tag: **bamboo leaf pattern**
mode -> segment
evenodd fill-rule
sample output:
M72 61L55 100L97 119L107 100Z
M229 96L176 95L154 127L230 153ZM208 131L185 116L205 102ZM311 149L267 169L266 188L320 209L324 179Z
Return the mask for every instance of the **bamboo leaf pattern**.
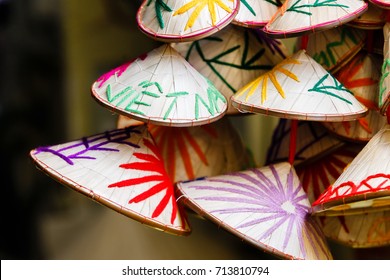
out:
M153 154L139 153L134 153L133 156L142 161L122 164L119 166L124 169L140 170L153 172L153 174L142 177L126 179L121 181L110 184L107 188L123 188L128 187L135 188L141 184L155 182L155 184L145 191L129 200L129 203L140 203L149 200L154 196L161 192L165 192L165 194L154 209L152 214L152 218L155 218L161 215L170 202L172 207L172 211L170 220L172 225L177 217L178 208L175 199L173 185L167 173L166 173L163 161L156 146L150 141L144 138L143 141L145 146L151 150Z
M328 86L323 85L322 83L327 79L330 74L329 73L325 75L314 85L315 86L307 91L311 92L315 92L328 95L339 99L347 103L352 105L352 102L332 92L333 91L337 91L335 92L342 91L347 92L351 94L353 93L346 88L332 76L331 77L333 80L334 85Z
M297 0L297 1L293 3L290 7L286 9L286 11L299 13L311 16L313 14L310 12L310 8L332 7L349 8L349 6L337 3L339 1L335 0L317 0L312 4L299 4L303 1L301 0Z
M343 46L349 39L355 45L359 44L357 39L351 30L347 28L343 28L340 35L340 40L331 42L326 45L325 51L320 51L319 53L315 53L312 55L313 59L319 63L320 64L329 68L337 63L335 56L336 48L340 46Z
M385 59L382 66L382 74L379 85L380 86L379 91L379 107L382 107L384 103L384 98L387 94L388 96L388 89L386 83L385 85L385 80L386 80L390 73L390 70L386 70L389 68L390 63L390 59Z
M244 4L245 7L255 16L256 16L256 13L246 0L240 0L242 4Z
M189 62L192 52L196 51L200 57L205 63L212 71L233 93L237 91L227 80L224 76L220 74L215 65L231 67L233 68L250 71L253 70L268 70L272 69L273 65L261 64L261 60L265 52L265 48L259 48L258 52L249 57L248 55L249 49L249 30L244 30L244 45L235 45L211 58L207 58L204 51L201 46L201 41L212 41L219 42L223 43L223 39L216 37L208 37L204 39L193 42L189 48L185 56ZM233 53L239 54L241 50L242 52L240 64L232 63L224 61L224 58ZM263 41L259 40L261 43L265 43Z
M127 128L110 131L92 136L82 138L82 140L70 143L71 144L56 150L55 146L40 147L36 149L36 154L47 152L57 156L63 160L70 165L74 165L74 160L93 160L97 158L88 154L93 151L117 152L121 151L118 149L109 147L109 144L112 143L124 144L130 146L134 148L139 148L139 145L132 143L129 139L133 133L140 134L140 133L136 128L127 127Z
M162 0L149 0L147 4L148 7L150 5L152 1L155 3L155 10L157 18L160 28L164 28L165 26L165 24L163 20L162 13L163 11L172 12L173 10Z
M208 99L206 102L202 97L202 96L197 93L195 96L195 119L199 119L199 112L200 104L207 109L209 113L213 116L217 113L219 113L218 99L219 101L220 99L223 103L227 103L225 98L215 87L210 81L207 81L209 86L207 90L207 95Z

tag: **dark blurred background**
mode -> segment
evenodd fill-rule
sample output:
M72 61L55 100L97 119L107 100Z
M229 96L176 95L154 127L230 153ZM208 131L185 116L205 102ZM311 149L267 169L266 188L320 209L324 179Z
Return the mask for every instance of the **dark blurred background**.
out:
M0 0L0 120L1 130L0 145L2 189L0 254L2 259L272 259L273 257L253 248L208 222L191 216L190 220L194 233L188 237L176 237L155 231L114 212L57 183L36 169L29 157L29 151L35 147L65 142L116 127L116 116L96 103L90 96L90 86L103 73L155 47L156 43L141 33L137 28L135 16L141 1L131 0ZM331 243L333 255L338 259L379 259L390 258L389 248L354 250Z

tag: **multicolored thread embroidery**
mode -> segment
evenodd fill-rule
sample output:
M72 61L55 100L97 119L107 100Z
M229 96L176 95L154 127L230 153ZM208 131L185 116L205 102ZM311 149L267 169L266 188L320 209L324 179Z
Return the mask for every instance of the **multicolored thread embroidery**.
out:
M379 107L382 107L384 103L384 95L387 90L388 90L386 85L385 84L385 79L389 76L390 72L390 71L386 71L390 65L390 59L385 59L383 64L382 67L382 75L380 80L379 99Z
M36 149L36 154L44 152L48 152L53 154L64 160L64 161L70 165L74 165L74 160L92 160L97 159L87 153L94 151L117 152L121 151L119 149L107 147L111 143L124 144L134 148L140 148L140 146L134 143L130 142L130 138L133 133L138 134L142 133L135 128L128 127L128 128L121 129L110 131L100 134L95 135L90 137L86 137L82 138L82 140L60 148L61 149L55 149L54 146L44 147L40 147Z
M186 60L190 62L191 54L195 49L200 57L213 72L233 93L237 91L228 81L227 78L221 75L214 65L230 67L248 71L253 70L271 70L273 65L260 64L261 60L265 52L265 48L260 48L252 57L248 57L249 45L249 31L244 30L244 46L238 45L234 46L222 52L211 58L206 58L203 50L201 46L201 41L212 41L219 42L223 43L223 39L218 37L208 37L204 39L192 43L186 54ZM227 56L233 53L239 53L242 49L241 64L236 64L227 62L222 59Z

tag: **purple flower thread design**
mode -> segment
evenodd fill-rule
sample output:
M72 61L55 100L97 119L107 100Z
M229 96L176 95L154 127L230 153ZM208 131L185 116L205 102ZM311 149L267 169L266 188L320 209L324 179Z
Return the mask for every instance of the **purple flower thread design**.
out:
M282 45L281 41L273 39L269 37L265 34L265 32L260 29L253 29L253 31L260 43L264 45L264 44L268 46L268 47L274 55L277 53L283 58L285 59L286 57L285 53L284 53L280 47Z
M64 161L70 165L75 165L73 160L78 159L86 159L93 160L97 158L90 156L86 154L91 151L104 151L119 152L119 149L110 148L105 146L110 143L115 143L127 145L134 148L140 148L140 146L129 141L129 139L132 133L141 134L141 132L135 128L131 127L127 127L127 128L110 131L89 137L84 137L79 141L70 145L61 148L57 150L53 149L53 146L40 147L36 149L36 154L44 152L48 152L53 154L64 160ZM68 155L65 153L68 151L72 151L77 148L81 148L76 152L72 153Z
M303 234L313 248L317 257L321 257L316 244L321 244L319 249L327 256L327 251L318 236L321 236L321 232L317 224L313 220L308 218L311 210L310 206L302 204L303 200L307 200L307 195L303 192L300 184L294 188L294 176L292 168L287 176L287 181L284 187L274 166L269 166L275 179L275 183L258 169L252 169L245 173L239 172L230 174L231 179L204 179L211 183L210 185L197 185L188 187L198 190L203 190L212 191L215 195L197 197L196 200L218 201L231 202L232 207L211 210L210 213L217 213L221 215L233 215L239 213L261 213L265 216L251 219L241 223L236 227L239 229L255 226L270 221L276 221L274 225L269 228L256 238L260 241L271 237L278 228L287 223L287 227L281 250L285 250L291 241L293 236L297 236L300 249L304 257L306 257L304 240ZM213 183L222 183L224 186L213 186ZM293 234L294 225L296 225L297 232ZM239 206L245 204L248 206Z

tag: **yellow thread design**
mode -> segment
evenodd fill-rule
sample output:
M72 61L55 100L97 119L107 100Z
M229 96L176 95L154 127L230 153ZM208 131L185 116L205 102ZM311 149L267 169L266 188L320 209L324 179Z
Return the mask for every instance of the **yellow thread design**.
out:
M245 98L246 102L250 96L252 96L255 91L259 86L262 81L261 90L261 102L262 104L266 101L267 97L267 84L268 78L275 87L282 98L285 98L285 94L283 89L276 77L275 73L278 72L285 74L288 77L298 82L300 81L297 76L290 71L282 67L289 64L301 64L297 59L288 58L283 61L275 66L272 70L263 74L259 77L244 87L236 93L236 98L242 95L248 90L249 90Z
M224 10L229 13L233 12L232 11L231 9L222 2L222 0L193 0L188 3L184 5L174 12L174 16L183 14L184 13L195 7L188 20L184 30L186 31L189 28L191 28L197 19L201 12L205 7L207 5L212 22L213 27L214 26L216 22L216 14L215 5L217 5ZM233 0L229 0L227 1L233 2Z

